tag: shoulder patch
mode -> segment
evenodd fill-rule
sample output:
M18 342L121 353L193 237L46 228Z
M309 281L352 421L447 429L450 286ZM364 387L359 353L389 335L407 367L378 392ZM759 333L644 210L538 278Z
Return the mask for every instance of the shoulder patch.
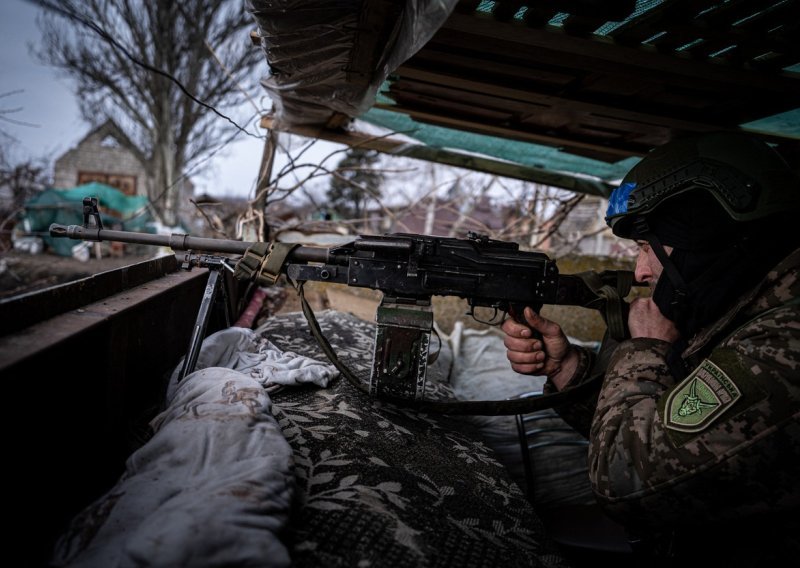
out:
M672 430L689 433L702 431L706 428L742 396L741 390L722 369L707 358L688 376L671 391L666 401L664 416L665 427Z

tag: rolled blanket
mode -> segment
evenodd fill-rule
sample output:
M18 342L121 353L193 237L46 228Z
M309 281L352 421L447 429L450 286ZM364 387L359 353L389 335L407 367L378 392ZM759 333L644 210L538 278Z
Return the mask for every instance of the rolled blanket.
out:
M57 543L51 566L91 567L160 566L260 566L279 567L290 566L289 552L279 538L288 521L294 487L292 451L271 413L271 402L261 383L237 371L215 367L196 371L180 382L168 407L151 422L155 435L126 461L126 471L112 489L76 517Z

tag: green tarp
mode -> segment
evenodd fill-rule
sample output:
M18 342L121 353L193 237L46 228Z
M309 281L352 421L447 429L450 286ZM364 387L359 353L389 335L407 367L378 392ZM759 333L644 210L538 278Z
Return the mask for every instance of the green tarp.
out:
M141 196L129 196L110 186L97 182L93 182L72 188L64 189L50 188L39 193L26 202L21 224L27 232L34 233L41 237L49 249L62 256L71 256L73 247L78 243L71 239L49 237L49 228L52 223L67 225L83 225L83 198L88 197L97 197L100 217L104 227L120 230L155 233L153 225L154 220L148 209L148 198Z
M571 177L575 174L597 178L607 183L617 183L641 159L635 157L609 163L569 154L552 147L498 137L466 132L415 121L406 114L374 108L358 118L365 121L415 139L430 147L462 150L552 172L558 172Z

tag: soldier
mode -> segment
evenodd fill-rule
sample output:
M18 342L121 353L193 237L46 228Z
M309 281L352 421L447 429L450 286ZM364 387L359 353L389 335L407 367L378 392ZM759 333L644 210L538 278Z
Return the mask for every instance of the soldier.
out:
M771 564L799 550L800 456L800 299L800 237L796 227L800 210L800 178L768 144L740 134L716 133L672 142L654 150L631 170L610 198L606 221L617 236L635 240L639 248L635 271L636 280L650 285L652 296L631 301L628 319L630 338L615 345L605 344L598 355L570 343L559 325L526 308L525 316L530 328L509 319L503 323L508 358L515 372L547 376L546 393L598 378L593 394L557 409L564 419L589 438L589 475L598 503L628 530L635 551L647 556L647 564L753 566Z

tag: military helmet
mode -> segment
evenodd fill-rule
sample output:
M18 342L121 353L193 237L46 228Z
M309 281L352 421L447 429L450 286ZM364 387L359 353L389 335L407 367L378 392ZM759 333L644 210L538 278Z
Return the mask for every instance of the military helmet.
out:
M655 149L631 169L609 199L606 221L616 236L631 238L633 221L640 216L650 214L666 200L693 190L703 190L710 193L734 221L744 222L763 218L775 213L800 210L800 178L779 154L763 141L738 133L719 132L673 141Z

